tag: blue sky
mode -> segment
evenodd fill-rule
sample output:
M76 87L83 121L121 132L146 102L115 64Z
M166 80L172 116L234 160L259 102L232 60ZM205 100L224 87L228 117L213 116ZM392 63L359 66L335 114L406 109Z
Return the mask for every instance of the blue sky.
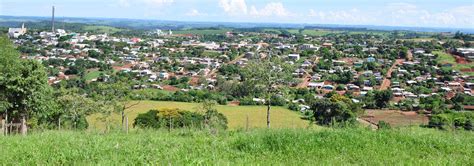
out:
M56 16L61 17L79 17L124 18L189 21L261 22L284 23L305 23L328 24L375 25L429 27L474 28L474 0L406 0L402 1L386 0L0 0L0 15L27 16L49 16L52 4L56 6Z

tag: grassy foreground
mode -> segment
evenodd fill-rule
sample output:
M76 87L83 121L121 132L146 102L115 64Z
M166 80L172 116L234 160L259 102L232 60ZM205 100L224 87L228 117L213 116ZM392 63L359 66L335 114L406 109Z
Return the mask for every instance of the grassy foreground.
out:
M129 134L119 133L100 134L91 132L51 131L33 134L26 137L18 136L0 137L0 163L18 165L68 164L131 165L151 164L164 165L203 164L226 165L234 164L271 165L345 165L350 164L375 165L474 165L474 132L446 132L428 129L414 128L397 129L382 131L373 131L361 128L359 129L325 129L321 130L303 129L284 129L241 131L223 131L214 135L204 131L175 130L170 132L164 131L135 131Z
M219 105L215 108L227 117L228 121L228 127L232 129L246 128L247 116L249 117L249 128L266 128L266 106L237 106ZM195 111L202 104L196 103L170 102L165 101L140 101L139 104L126 111L131 125L138 114L147 112L152 109L175 108L191 111ZM283 107L271 107L271 126L274 128L306 128L309 124L309 122L301 119L301 115L296 112L287 109ZM101 115L96 114L87 118L91 129L103 129L105 125L97 118ZM112 117L114 126L120 126L121 118L119 114L114 114Z

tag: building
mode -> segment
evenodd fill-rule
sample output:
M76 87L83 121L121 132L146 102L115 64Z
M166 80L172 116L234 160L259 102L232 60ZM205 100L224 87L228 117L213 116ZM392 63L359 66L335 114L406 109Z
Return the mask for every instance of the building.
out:
M25 23L23 23L21 28L9 28L8 31L8 36L11 38L17 38L22 35L26 34L27 30L27 27L26 29L24 24Z
M289 60L298 61L300 59L300 55L298 54L289 54L288 56Z
M459 48L457 49L456 50L457 54L458 54L470 60L474 60L474 48Z

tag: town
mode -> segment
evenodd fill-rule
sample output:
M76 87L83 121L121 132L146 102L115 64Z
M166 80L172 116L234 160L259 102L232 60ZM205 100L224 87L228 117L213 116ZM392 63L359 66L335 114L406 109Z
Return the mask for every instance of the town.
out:
M0 149L8 149L0 154L0 163L45 164L91 163L98 164L135 164L139 163L188 164L244 164L261 163L265 165L307 165L320 160L323 165L408 163L427 164L472 164L472 150L474 114L474 35L469 28L438 28L321 24L191 22L124 19L57 17L57 8L52 6L52 17L0 16ZM254 17L268 15L254 6L247 8L244 0L221 0L219 6L226 12L233 12L229 7L239 3L244 10L237 13ZM215 17L195 10L187 16ZM293 17L275 2L266 7L278 7L280 13ZM121 1L123 7L137 2ZM330 16L312 11L312 16ZM48 159L53 153L59 156ZM53 148L59 152L44 150Z

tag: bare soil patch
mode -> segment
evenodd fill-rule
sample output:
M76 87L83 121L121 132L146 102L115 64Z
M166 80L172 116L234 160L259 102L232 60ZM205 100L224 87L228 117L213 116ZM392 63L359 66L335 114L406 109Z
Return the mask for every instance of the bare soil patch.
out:
M388 123L394 127L398 127L416 125L427 124L429 120L427 116L425 115L421 115L416 112L412 111L408 112L404 112L397 110L367 110L365 115L360 118L374 124L378 124L379 121L384 121Z

